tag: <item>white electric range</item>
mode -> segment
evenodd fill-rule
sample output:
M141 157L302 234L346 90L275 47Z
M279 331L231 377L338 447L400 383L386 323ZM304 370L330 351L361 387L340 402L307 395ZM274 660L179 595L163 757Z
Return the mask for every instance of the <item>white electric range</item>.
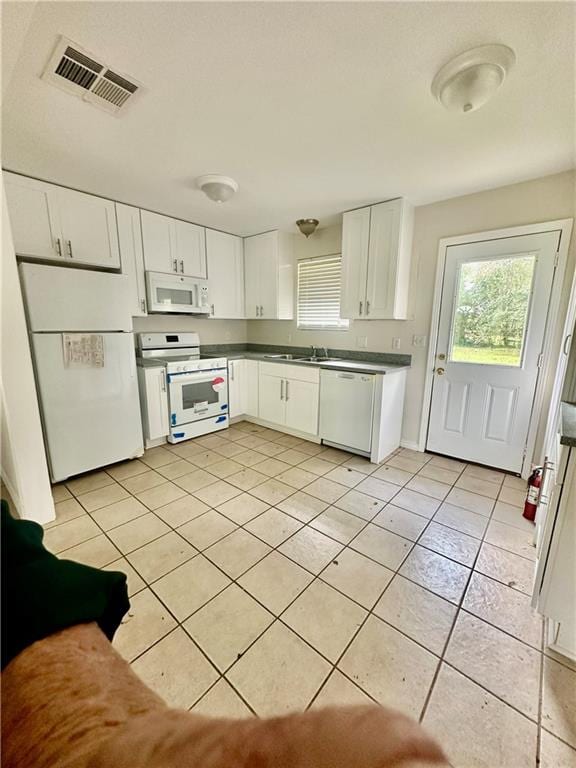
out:
M170 433L167 438L172 444L229 427L228 406L228 384L227 359L223 357L201 359L198 333L181 333L141 333L137 335L138 361L140 365L164 365L168 399Z

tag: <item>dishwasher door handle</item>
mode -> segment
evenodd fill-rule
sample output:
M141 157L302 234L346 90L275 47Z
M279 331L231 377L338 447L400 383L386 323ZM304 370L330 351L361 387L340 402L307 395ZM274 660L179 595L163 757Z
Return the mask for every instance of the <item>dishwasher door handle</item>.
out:
M338 373L336 378L353 379L355 378L355 375L351 373Z

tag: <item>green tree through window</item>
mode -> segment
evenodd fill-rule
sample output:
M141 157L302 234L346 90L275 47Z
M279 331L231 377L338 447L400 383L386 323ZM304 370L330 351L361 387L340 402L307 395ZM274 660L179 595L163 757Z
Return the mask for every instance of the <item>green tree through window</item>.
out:
M460 269L458 291L453 321L451 356L451 361L500 365L520 366L531 292L535 261L534 255L486 261L464 262Z

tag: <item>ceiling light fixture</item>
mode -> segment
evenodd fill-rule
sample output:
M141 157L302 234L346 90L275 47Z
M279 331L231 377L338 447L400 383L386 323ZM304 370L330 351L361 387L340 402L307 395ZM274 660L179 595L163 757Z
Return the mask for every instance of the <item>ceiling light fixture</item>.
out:
M236 181L230 177L214 174L209 174L198 177L196 180L197 187L203 191L210 200L219 203L227 202L235 193L238 189L238 185Z
M512 49L502 44L493 44L478 47L467 51L455 57L442 67L433 80L431 88L433 96L449 111L465 112L474 111L489 101L503 83L508 72L515 62L516 57Z
M296 221L296 223L301 233L305 235L307 238L314 233L319 223L319 221L315 219L311 218L301 219Z

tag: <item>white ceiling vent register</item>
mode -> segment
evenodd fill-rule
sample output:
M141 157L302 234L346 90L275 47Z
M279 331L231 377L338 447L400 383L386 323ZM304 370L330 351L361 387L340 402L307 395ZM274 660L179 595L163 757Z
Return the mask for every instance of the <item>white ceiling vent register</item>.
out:
M141 84L133 79L112 70L103 62L73 42L61 36L55 50L51 57L43 74L42 79L108 112L115 114L123 111L128 103L133 101L142 88Z

